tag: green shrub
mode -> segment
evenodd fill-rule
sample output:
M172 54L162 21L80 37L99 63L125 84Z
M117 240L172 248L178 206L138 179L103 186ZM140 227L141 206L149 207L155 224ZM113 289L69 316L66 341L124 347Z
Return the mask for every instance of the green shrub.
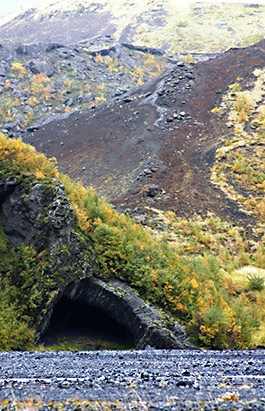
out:
M5 279L5 281L0 279L0 350L21 350L28 349L34 345L34 332L29 326L27 321L21 318L19 314L20 310L19 305L18 307L19 302L16 297L16 289L9 284Z
M264 278L257 275L248 275L248 289L251 291L262 291L264 288Z

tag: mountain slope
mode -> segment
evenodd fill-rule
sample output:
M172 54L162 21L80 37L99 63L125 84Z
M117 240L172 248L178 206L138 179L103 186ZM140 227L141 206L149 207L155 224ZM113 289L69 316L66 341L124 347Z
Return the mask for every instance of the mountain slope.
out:
M206 215L208 211L213 212L221 217L244 225L253 224L253 218L241 212L235 202L230 200L223 192L210 182L215 150L220 145L220 139L232 133L223 120L216 117L211 111L221 100L221 96L236 79L240 77L243 83L254 77L252 73L256 67L264 67L264 41L245 49L232 50L215 59L193 65L180 64L150 85L121 100L104 104L92 113L76 113L66 120L50 123L28 136L26 140L48 155L55 155L61 170L75 179L79 178L87 184L91 184L102 194L107 195L113 203L123 208L147 205L174 210L179 215L191 216L195 213ZM151 183L157 186L157 195L152 196L149 192Z
M36 324L36 311L41 310L42 284L48 297L53 274L60 280L67 268L67 282L72 275L79 281L81 263L70 264L71 256L94 255L102 278L118 278L135 288L145 300L161 307L173 317L183 322L194 342L212 348L264 346L265 212L264 136L265 113L265 40L244 49L231 49L213 59L201 61L233 44L249 43L263 35L262 19L265 9L257 5L223 7L200 4L178 10L175 2L106 1L77 3L64 0L32 9L1 26L3 44L0 49L0 79L1 89L0 120L5 134L12 138L7 141L0 133L0 250L2 311L7 313L7 330L14 319L17 307L21 306L22 331L30 324ZM59 271L53 270L54 254L47 239L47 226L54 225L53 213L58 211L59 217L64 217L65 204L70 205L74 208L70 212L78 246L75 241L65 242L55 256L55 264L61 264ZM24 140L51 157L56 157L60 171L95 188L101 196L106 196L116 208L126 214L119 215L90 189L85 189L80 182L74 186L67 177L58 174L53 159L49 161L12 137L21 134ZM35 288L27 302L17 286L25 277L25 288L30 283ZM239 28L247 15L247 21L257 23L257 30L249 36L254 24L246 25L243 33ZM46 208L39 216L34 208L36 200ZM54 190L55 198L35 196ZM232 27L226 13L238 18ZM63 222L56 228L67 233L67 224ZM192 54L197 52L200 62L192 64ZM74 291L82 293L82 285L74 283ZM13 297L17 301L10 312L8 308ZM144 226L134 224L128 214ZM201 39L200 28L208 35ZM28 44L34 38L42 43ZM48 310L50 315L57 296ZM146 80L156 77L150 84ZM58 178L65 184L65 191ZM31 233L36 226L39 231Z
M233 46L247 45L259 40L264 36L264 6L260 4L235 4L195 3L167 0L154 0L144 2L140 0L114 0L110 2L105 0L99 0L95 2L88 0L76 1L64 0L40 2L35 6L13 16L7 16L0 21L0 36L3 41L23 42L27 43L46 42L54 41L66 44L75 44L79 41L86 40L96 36L110 34L114 36L117 41L162 48L168 50L172 53L206 53L223 51Z

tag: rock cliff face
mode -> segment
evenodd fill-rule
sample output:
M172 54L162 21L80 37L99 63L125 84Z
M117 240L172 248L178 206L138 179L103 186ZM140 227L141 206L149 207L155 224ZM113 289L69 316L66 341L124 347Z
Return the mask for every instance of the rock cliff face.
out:
M65 194L64 187L58 180L49 183L37 181L25 183L14 179L0 177L0 202L4 233L13 246L26 245L32 245L37 253L46 252L50 262L49 271L55 273L60 272L59 278L53 277L54 284L49 293L46 293L36 308L36 315L31 324L36 328L36 339L39 340L48 327L53 314L54 307L62 297L98 308L118 324L124 327L131 336L136 348L141 349L147 346L158 348L193 348L182 327L167 316L159 312L145 303L131 288L119 280L115 279L105 279L100 276L100 268L87 240L80 241L78 233L75 229L76 222L71 205Z
M36 182L32 183L30 188L12 181L4 184L5 190L13 188L12 192L8 195L2 205L4 230L13 245L18 245L23 243L27 245L32 244L36 250L40 251L48 247L51 252L58 250L64 244L70 244L75 234L73 230L73 211L69 201L64 194L64 187L58 182L54 180L55 186L51 187L47 185Z
M42 326L39 333L40 337L46 331L53 313L53 308L58 301L65 296L74 301L98 308L114 321L123 326L131 337L136 348L141 349L149 346L157 348L162 348L173 349L194 348L191 344L183 328L164 313L162 320L161 314L146 303L132 291L132 289L118 279L103 280L92 275L90 277L76 280L66 286L64 290L60 290L43 322Z

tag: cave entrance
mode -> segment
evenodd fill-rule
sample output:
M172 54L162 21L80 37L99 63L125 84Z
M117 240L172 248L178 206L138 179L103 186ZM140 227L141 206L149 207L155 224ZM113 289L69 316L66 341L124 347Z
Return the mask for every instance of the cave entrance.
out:
M92 306L72 300L67 297L63 296L57 303L54 308L53 313L51 317L49 326L41 338L41 343L48 348L81 350L100 349L126 349L134 347L133 339L127 328L118 323L102 310L96 307Z

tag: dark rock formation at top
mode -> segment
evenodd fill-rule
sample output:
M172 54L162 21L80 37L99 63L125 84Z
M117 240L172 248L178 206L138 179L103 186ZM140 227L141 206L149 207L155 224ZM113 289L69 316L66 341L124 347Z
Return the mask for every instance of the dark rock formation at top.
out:
M151 47L143 46L139 46L129 43L127 43L123 42L122 45L123 46L131 50L135 50L140 51L145 53L149 53L155 55L163 55L164 53L164 51L163 50Z
M71 205L65 194L63 185L57 180L49 183L40 181L30 182L20 182L15 179L0 177L0 204L4 231L12 246L32 245L38 253L45 251L50 259L50 272L61 273L58 277L54 276L52 288L43 293L43 297L36 309L35 316L31 323L37 330L36 336L38 341L47 328L51 319L55 305L64 296L75 301L99 308L115 321L127 329L132 337L135 347L140 349L149 346L157 348L194 348L180 325L168 317L148 305L129 287L118 279L105 279L100 276L100 268L97 263L96 258L89 246L89 242L80 241L75 230L75 219ZM48 272L42 275L48 276Z

